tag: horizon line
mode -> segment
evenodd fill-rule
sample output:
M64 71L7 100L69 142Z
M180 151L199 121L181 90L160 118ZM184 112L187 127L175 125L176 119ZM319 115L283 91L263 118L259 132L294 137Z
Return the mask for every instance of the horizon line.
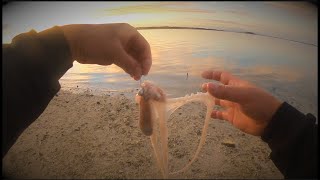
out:
M301 41L284 38L280 37L263 34L251 32L252 31L237 31L222 29L213 28L195 27L174 26L147 26L145 27L134 27L138 30L144 30L161 29L183 29L196 30L200 30L217 31L230 32L237 33L253 35L268 37L278 39L287 40L285 41L290 41L307 45L309 45L313 46L318 47L318 45Z

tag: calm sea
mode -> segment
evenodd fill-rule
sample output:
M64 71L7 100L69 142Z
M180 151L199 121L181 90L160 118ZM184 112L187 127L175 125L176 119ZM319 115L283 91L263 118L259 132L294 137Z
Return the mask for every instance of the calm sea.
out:
M144 77L143 80L149 80L157 84L165 90L169 95L169 97L177 97L200 91L201 84L208 81L200 77L201 72L207 69L222 70L228 71L244 79L252 82L262 87L285 102L286 101L300 109L302 111L317 114L317 61L317 47L300 43L248 34L198 30L172 29L156 29L152 30L140 30L140 32L149 42L151 46L153 59L153 64L148 76ZM83 65L78 63L74 63L74 67L65 74L60 81L63 87L67 89L73 89L77 86L82 89L89 88L102 91L111 90L126 92L135 91L139 86L139 82L131 79L129 75L125 74L123 70L114 65L107 67L95 65Z
M170 97L178 97L199 91L201 84L208 81L200 77L201 72L207 69L226 70L265 89L282 100L288 102L305 113L311 112L317 117L318 59L317 8L304 2L15 2L3 7L3 42L10 42L15 35L34 29L38 31L57 25L80 23L110 23L125 22L137 27L171 26L186 27L197 27L221 29L226 31L186 29L147 29L138 31L150 42L153 59L153 64L148 76L142 79L152 81L162 87ZM88 89L103 93L107 91L128 92L135 92L139 86L139 82L133 80L121 69L115 66L82 65L76 62L73 67L60 80L63 89L69 90ZM256 34L236 33L238 32L252 32ZM257 34L273 36L278 38L256 35Z

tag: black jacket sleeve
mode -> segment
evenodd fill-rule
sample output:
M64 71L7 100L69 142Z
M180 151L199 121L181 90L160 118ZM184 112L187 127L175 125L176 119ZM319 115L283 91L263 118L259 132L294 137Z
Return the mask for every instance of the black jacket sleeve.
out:
M50 101L60 89L59 80L70 67L71 69L73 63L68 45L62 30L57 26L39 33L33 30L29 32L18 35L12 39L11 44L3 44L2 71L3 83L2 90L3 105L2 132L2 158L4 156L20 135L34 120L36 120L45 109Z
M317 172L318 168L318 154L317 139L318 137L316 119L313 115L309 114L305 115L300 112L287 103L285 101L277 111L270 122L261 138L266 142L267 142L272 151L270 155L271 159L284 176L286 178L317 178L318 176Z

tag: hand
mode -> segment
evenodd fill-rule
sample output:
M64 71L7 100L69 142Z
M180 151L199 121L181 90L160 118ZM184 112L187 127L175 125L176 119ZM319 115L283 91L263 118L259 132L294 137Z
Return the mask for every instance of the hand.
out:
M227 110L224 111L214 110L211 115L211 117L229 121L232 125L244 132L257 136L261 136L265 128L268 124L274 114L280 106L281 102L273 96L262 89L257 87L250 83L246 81L240 79L226 72L214 71L205 71L201 74L203 78L216 80L224 84L220 85L212 83L206 83L202 85L203 90L208 91L211 95L215 97L215 104L221 106Z
M61 26L62 29L70 47L73 60L77 60L79 63L86 64L90 64L109 65L114 64L120 67L132 77L136 80L140 79L142 75L147 75L152 64L150 46L141 34L133 27L125 23L118 23L116 24L77 24Z

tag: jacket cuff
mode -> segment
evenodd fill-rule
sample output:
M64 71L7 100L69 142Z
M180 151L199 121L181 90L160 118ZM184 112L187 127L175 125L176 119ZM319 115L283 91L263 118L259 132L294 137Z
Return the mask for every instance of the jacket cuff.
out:
M306 123L306 116L302 113L290 105L286 102L284 102L279 108L273 116L272 120L270 121L263 134L261 137L262 140L268 143L271 149L277 149L282 146L285 146L285 144L291 144L295 142L291 142L289 141L294 141L295 139L296 138L292 136L296 136L300 135L300 131L304 130L305 128L309 123Z
M51 80L59 80L65 73L69 69L73 66L73 61L71 56L71 52L67 41L61 28L57 26L51 28L38 33L34 30L24 33L22 33L14 37L11 44L17 49L17 53L24 54L24 60L28 60L30 65L34 67L41 67L41 71L42 70L51 77Z
M18 57L20 56L24 58L17 58L16 64L20 64L22 73L23 74L29 74L32 81L32 85L34 90L38 90L42 92L47 92L50 97L57 93L60 89L59 79L73 66L73 62L69 46L63 32L60 27L56 26L38 33L34 30L24 33L20 34L13 38L11 45L13 50L14 50Z
M51 74L55 75L55 79L58 80L73 66L73 62L69 45L65 37L63 32L60 27L56 26L38 33L39 39L43 45L44 49L47 53L45 54L51 55L50 61L46 61L48 62L49 69L52 70ZM49 68L51 67L57 67L55 68Z

